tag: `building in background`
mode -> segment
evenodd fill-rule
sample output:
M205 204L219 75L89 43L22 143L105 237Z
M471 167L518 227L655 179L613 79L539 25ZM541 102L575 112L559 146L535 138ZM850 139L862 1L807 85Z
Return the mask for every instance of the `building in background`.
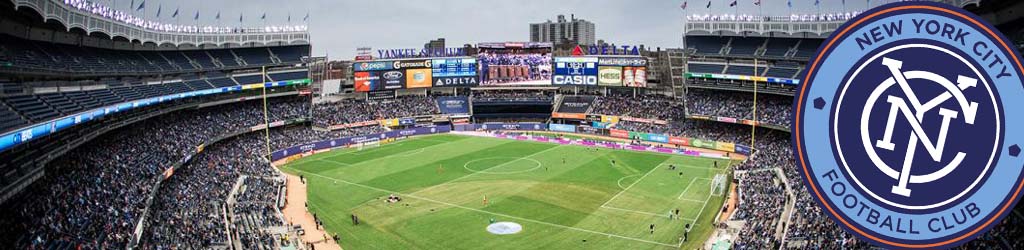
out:
M595 27L594 23L581 19L576 19L573 14L568 21L564 15L558 15L557 22L548 21L541 23L536 23L530 24L530 42L550 42L557 46L565 44L580 45L594 45L596 40L595 37Z
M424 44L424 49L431 50L437 50L435 49L443 50L445 47L445 38L437 38L439 39L431 40Z

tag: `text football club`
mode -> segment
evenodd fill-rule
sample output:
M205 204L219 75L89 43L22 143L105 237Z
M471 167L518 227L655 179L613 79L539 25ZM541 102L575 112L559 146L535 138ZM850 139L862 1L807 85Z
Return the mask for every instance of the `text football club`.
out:
M832 33L809 63L801 78L803 84L797 92L792 126L794 151L798 167L811 195L829 216L847 231L869 242L888 248L952 248L973 239L999 223L1019 200L1024 174L1024 157L1017 152L1024 141L1024 114L1011 108L1024 106L1024 79L1018 53L1005 37L979 17L960 9L940 3L906 2L884 5L857 16Z

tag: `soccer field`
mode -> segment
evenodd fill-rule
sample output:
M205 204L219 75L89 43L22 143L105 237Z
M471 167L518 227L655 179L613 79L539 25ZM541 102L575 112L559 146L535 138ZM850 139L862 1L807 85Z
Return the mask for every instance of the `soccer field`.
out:
M711 181L718 174L725 174L729 160L718 160L719 169L713 167L715 160L694 157L577 146L446 134L407 139L373 148L337 150L304 158L284 166L281 170L307 178L309 209L323 220L328 232L339 234L342 248L349 249L671 249L700 247L713 230L712 221L723 203L723 195L711 195ZM513 222L522 225L522 232L500 236L486 231L491 219L500 222ZM692 224L688 242L679 242L687 224ZM397 203L384 202L391 193L403 198ZM352 225L350 214L358 215L362 224ZM680 209L680 217L669 220L669 212ZM669 170L669 164L677 166L677 170ZM655 223L654 233L648 228Z

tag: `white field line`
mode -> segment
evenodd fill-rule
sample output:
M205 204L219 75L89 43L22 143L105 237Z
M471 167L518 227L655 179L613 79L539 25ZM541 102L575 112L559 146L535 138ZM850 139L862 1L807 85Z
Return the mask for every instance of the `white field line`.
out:
M631 175L625 176L621 178L617 181L617 186L623 189L627 188L625 187L623 187L621 183L624 179L635 176L637 176L640 174L633 174L635 175Z
M331 163L336 164L340 164L346 166L352 166L353 164L342 162L334 160L326 159L316 159L313 161L319 161Z
M332 157L350 154L353 152L348 152L340 153L336 155L327 156L314 160L322 161L326 161L345 165L350 166L360 165L366 163L374 162L377 160L398 157L402 157L410 155L417 154L418 153L403 154L406 152L410 152L414 150L410 150L401 153L375 158L375 160L365 161L352 164L348 163L340 162L333 160L327 159ZM440 146L447 145L447 143L441 143L433 145L424 147L417 149L424 151L431 148ZM395 145L403 142L399 142L397 143L383 145L372 150L378 150L388 145ZM421 139L409 139L412 140L423 140Z
M678 199L682 199L683 196L693 184L697 179L695 178L693 179L691 179L691 181L687 186L677 198Z
M446 185L469 177L474 176L477 174L486 172L486 170L482 171L479 171L468 174L458 178L422 189L410 194L416 194L421 193L434 188L440 186ZM540 151L536 152L532 154L520 157L517 159L503 163L487 169L487 170L494 169L498 168L505 165L540 154L561 147L561 145L556 146Z
M404 194L399 192L378 188L357 183L350 182L343 180L329 177L314 173L299 170L295 170L309 175L344 183L386 193L398 194L398 195L412 198L431 202L472 211L524 221L555 227L595 234L646 243L669 247L678 247L677 245L658 242L636 238L625 236L595 231L591 230L545 222L509 215L487 211L446 202L418 196L411 194Z
M600 206L601 207L603 207L618 197L618 196L627 191L633 186L640 182L647 176L657 170L661 167L660 163L659 165L653 168L648 172L640 178L615 195Z
M653 216L657 217L661 217L668 218L668 216L663 214L658 214L647 212L634 210L621 208L609 206L603 206L600 208L603 208L621 211L641 214Z

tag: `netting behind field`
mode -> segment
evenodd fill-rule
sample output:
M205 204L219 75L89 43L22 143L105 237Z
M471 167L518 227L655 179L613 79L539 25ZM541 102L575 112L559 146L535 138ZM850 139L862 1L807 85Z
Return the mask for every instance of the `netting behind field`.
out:
M714 178L711 183L711 194L715 196L721 196L725 192L726 184L726 176L723 174L717 174Z

